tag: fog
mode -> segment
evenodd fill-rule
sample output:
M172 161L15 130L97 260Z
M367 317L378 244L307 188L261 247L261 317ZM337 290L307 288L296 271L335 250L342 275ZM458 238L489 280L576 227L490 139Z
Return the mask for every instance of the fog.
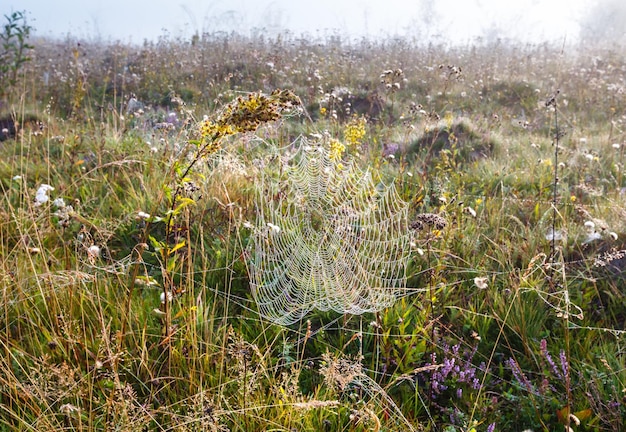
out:
M0 11L6 14L16 10L26 10L36 35L60 38L69 35L90 40L116 40L139 43L146 39L155 40L161 36L188 38L195 34L235 31L245 35L265 34L270 35L286 32L313 37L325 37L336 35L348 38L403 36L422 41L461 44L501 39L532 43L547 41L558 43L594 42L624 43L626 27L626 2L621 0L520 0L513 2L497 0L318 0L311 2L292 0L219 0L210 2L199 0L140 0L136 1L104 0L79 1L73 0L8 0Z

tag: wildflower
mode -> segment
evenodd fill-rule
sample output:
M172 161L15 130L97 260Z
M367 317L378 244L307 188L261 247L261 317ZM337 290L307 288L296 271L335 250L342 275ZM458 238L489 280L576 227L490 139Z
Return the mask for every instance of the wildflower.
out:
M68 403L69 404L64 404L59 407L59 411L63 414L66 415L70 415L76 413L80 411L80 408Z
M471 216L475 218L477 215L476 211L471 207L467 206L465 209Z
M344 137L346 142L349 146L356 146L361 144L363 139L366 134L366 119L363 117L358 118L354 117L348 124L345 129L344 133Z
M487 277L475 277L474 280L474 284L477 288L481 289L485 289L488 288Z
M550 367L551 370L554 376L555 377L561 379L563 378L562 374L561 374L551 356L547 349L547 343L546 339L542 339L540 343L540 348L542 356L544 357Z
M63 198L57 198L53 201L52 205L57 208L60 209L65 208L66 205Z
M40 206L47 202L49 200L49 196L48 195L49 191L53 191L54 189L53 187L47 184L41 184L36 193L35 202L35 206Z
M562 373L563 371L563 376L566 377L569 375L569 364L564 350L561 350L559 356L561 365Z
M95 259L100 257L101 253L101 249L100 247L96 245L91 245L87 250L88 257L92 260L96 260Z
M22 179L22 176L18 175L15 176L11 179L14 181L18 181Z
M620 149L621 145L618 143L613 143L612 146L612 148L618 150L616 149Z
M267 225L273 233L278 234L280 233L281 229L280 227L274 224L268 222Z
M292 92L288 90L275 90L269 95L258 93L252 93L245 97L240 97L225 107L214 122L208 119L203 120L200 125L201 144L205 155L213 154L220 149L220 142L222 138L235 134L255 131L261 124L276 120L285 112L298 107L301 103L298 97Z
M430 213L424 213L416 215L415 220L409 226L410 229L415 230L422 230L428 227L432 227L437 230L443 230L447 225L446 219L436 214Z
M160 296L160 300L163 305L165 302L166 296L165 292L161 292ZM167 294L167 298L168 302L171 302L173 300L173 296L171 292L168 291Z
M140 210L137 214L137 219L141 219L145 220L150 218L151 216L151 215L145 212L141 211Z
M329 158L334 161L337 161L341 159L345 150L345 145L339 141L335 139L331 139L330 142L330 147Z
M527 389L531 393L535 394L534 390L531 383L521 370L516 360L510 357L509 360L505 362L509 367L519 385Z

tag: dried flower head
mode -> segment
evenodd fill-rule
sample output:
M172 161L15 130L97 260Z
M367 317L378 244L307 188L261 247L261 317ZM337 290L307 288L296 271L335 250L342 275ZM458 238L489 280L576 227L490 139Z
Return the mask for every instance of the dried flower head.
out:
M344 357L338 358L331 357L331 353L327 352L322 355L322 365L320 368L320 372L329 387L336 388L341 391L345 390L350 383L363 375L362 366L358 360Z
M269 96L259 92L250 94L246 97L241 96L226 106L215 120L205 119L200 125L201 144L205 146L205 154L211 154L217 152L220 147L220 142L222 138L238 133L253 132L261 125L279 119L284 113L298 108L301 104L300 99L292 92L288 90L275 90Z
M424 213L422 214L418 214L415 219L410 225L409 228L413 230L422 230L428 227L431 227L435 229L440 230L444 229L447 225L447 221L441 216L436 214L430 213Z

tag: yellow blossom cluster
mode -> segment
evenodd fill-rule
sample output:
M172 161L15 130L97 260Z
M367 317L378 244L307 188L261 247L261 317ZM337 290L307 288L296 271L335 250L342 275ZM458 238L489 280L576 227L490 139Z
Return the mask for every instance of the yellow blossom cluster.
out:
M334 161L338 161L342 158L346 148L344 144L338 140L336 139L331 139L330 142L330 147L329 158Z
M363 117L353 117L351 121L346 125L344 132L344 136L346 143L350 146L356 146L361 144L363 139L366 134L366 119Z

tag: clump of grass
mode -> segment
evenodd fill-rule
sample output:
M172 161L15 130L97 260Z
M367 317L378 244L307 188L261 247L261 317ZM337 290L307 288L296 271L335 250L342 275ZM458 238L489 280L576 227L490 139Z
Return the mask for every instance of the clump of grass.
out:
M417 158L422 158L429 161L438 156L444 151L453 154L453 158L458 158L459 162L472 162L489 157L497 150L498 142L490 134L482 133L466 118L460 118L455 120L445 121L435 126L427 127L418 139L413 141L406 150L406 157L410 160Z

